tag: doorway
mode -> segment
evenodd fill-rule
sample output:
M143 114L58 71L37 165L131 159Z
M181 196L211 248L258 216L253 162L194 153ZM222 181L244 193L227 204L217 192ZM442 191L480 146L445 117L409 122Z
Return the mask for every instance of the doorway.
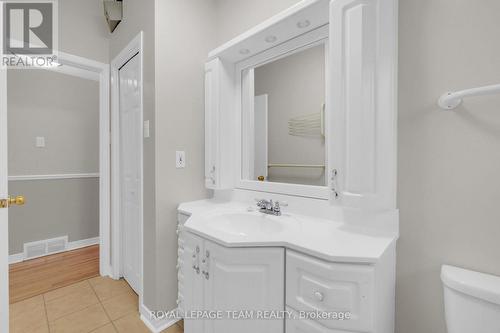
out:
M91 88L97 95L94 106L97 110L94 118L97 122L94 128L98 137L93 148L94 170L76 171L59 170L53 169L49 172L25 171L12 174L9 182L7 161L14 160L13 155L8 155L7 90L7 70L0 67L0 206L4 206L0 211L0 331L9 331L9 261L19 261L25 259L26 252L36 257L56 252L61 252L98 243L98 255L92 250L92 255L98 257L97 272L101 276L111 275L110 246L110 162L109 118L110 114L109 103L109 65L65 53L59 51L58 66L36 69L36 75L58 76L85 81L91 81L96 84ZM38 189L30 187L29 191L40 192L37 198L48 199L49 203L41 204L45 214L70 208L70 196L63 186L73 187L77 182L93 183L87 187L93 189L88 196L78 197L83 191L77 193L76 208L97 220L94 230L86 234L97 234L97 236L83 239L72 239L71 235L62 234L57 238L41 237L39 244L28 244L32 241L23 240L16 244L12 241L11 254L9 258L8 220L9 204L20 203L7 200L9 194L23 194L29 182L34 183L38 182ZM83 143L71 142L71 136L80 128L79 124L69 123L55 130L46 129L46 134L39 134L30 133L29 145L41 150L33 154L39 153L46 147L57 142L68 146L55 149L59 151L65 150L69 155L85 145ZM36 115L29 119L34 131L55 124L68 114L59 114L36 120ZM40 182L59 182L55 187L60 194L51 194L43 190L48 186L40 186ZM53 156L46 157L47 165L57 168L69 161L61 162ZM61 102L66 96L57 96L57 93L62 94L66 83L61 82L61 86L53 91L55 100ZM54 134L64 133L68 135L68 139L57 140L48 138ZM26 206L33 208L36 202L33 197L26 197ZM16 211L11 211L11 216L28 214L16 206ZM38 162L24 162L19 165L26 167L36 167ZM28 218L35 224L40 217L35 214ZM97 200L93 202L94 208L86 205L86 201L95 200L97 195ZM30 97L30 91L24 90L26 100ZM17 147L10 152L22 154ZM29 247L30 251L26 251L25 244L38 246ZM12 188L16 193L8 192L10 182ZM23 229L32 232L28 225ZM54 218L48 217L49 223L52 223ZM48 106L40 103L37 108ZM19 119L22 124L26 124L26 120ZM23 247L22 255L18 250ZM41 121L48 121L44 126ZM79 157L73 156L72 161ZM26 72L19 75L29 75ZM22 95L18 99L22 102Z
M62 287L99 274L99 259L98 255L99 231L99 77L82 77L77 73L71 74L61 65L59 70L31 69L27 70L9 69L7 74L8 108L8 155L9 193L15 197L26 198L26 203L21 207L11 207L9 217L10 304L48 292L56 286ZM83 256L89 259L81 262L82 268L78 263L80 257L64 255L68 260L61 261L56 274L42 274L43 270L55 260L53 255L81 249L93 246L96 257L89 257L90 251Z

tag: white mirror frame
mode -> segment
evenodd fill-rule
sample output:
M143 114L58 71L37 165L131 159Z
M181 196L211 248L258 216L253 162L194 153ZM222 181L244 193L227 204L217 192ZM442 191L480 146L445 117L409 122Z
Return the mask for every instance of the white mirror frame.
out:
M250 120L248 116L253 105L254 93L253 71L249 70L310 48L319 45L325 45L325 89L326 101L329 101L330 87L328 71L329 47L329 25L325 25L314 30L290 40L236 64L235 76L237 100L236 117L237 138L236 147L241 147L238 150L236 168L236 180L237 188L264 192L275 193L329 200L332 194L330 175L331 156L329 147L331 138L330 123L332 107L326 102L325 116L325 178L328 183L324 186L271 182L263 182L249 179L249 162L251 156L248 131Z

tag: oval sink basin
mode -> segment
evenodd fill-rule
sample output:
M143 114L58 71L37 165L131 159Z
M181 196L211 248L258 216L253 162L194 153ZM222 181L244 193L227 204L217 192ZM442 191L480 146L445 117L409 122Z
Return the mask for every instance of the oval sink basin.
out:
M258 212L249 212L247 213L228 213L212 216L206 220L207 226L218 231L224 232L229 234L241 236L246 236L260 234L272 234L281 232L284 228L283 224L279 221L282 217L278 217L270 215L266 215Z

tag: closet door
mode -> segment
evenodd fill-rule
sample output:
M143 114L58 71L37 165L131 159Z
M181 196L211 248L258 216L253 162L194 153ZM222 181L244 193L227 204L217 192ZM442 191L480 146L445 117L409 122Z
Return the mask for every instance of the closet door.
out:
M330 111L332 115L329 126L332 137L329 154L331 170L332 203L344 206L373 209L394 209L396 192L396 96L397 60L396 56L397 16L395 0L334 0L330 6L330 80L332 92L329 96Z

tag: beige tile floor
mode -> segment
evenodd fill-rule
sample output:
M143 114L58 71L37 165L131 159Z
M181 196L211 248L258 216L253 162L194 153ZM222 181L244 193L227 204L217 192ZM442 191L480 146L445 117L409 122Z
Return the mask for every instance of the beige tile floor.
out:
M115 281L109 278L97 277L46 293L17 303L11 304L10 309L10 333L85 333L89 332L100 333L116 332L145 333L150 332L140 319L138 311L138 297L124 280ZM183 333L182 324L180 323L164 331L163 333Z

